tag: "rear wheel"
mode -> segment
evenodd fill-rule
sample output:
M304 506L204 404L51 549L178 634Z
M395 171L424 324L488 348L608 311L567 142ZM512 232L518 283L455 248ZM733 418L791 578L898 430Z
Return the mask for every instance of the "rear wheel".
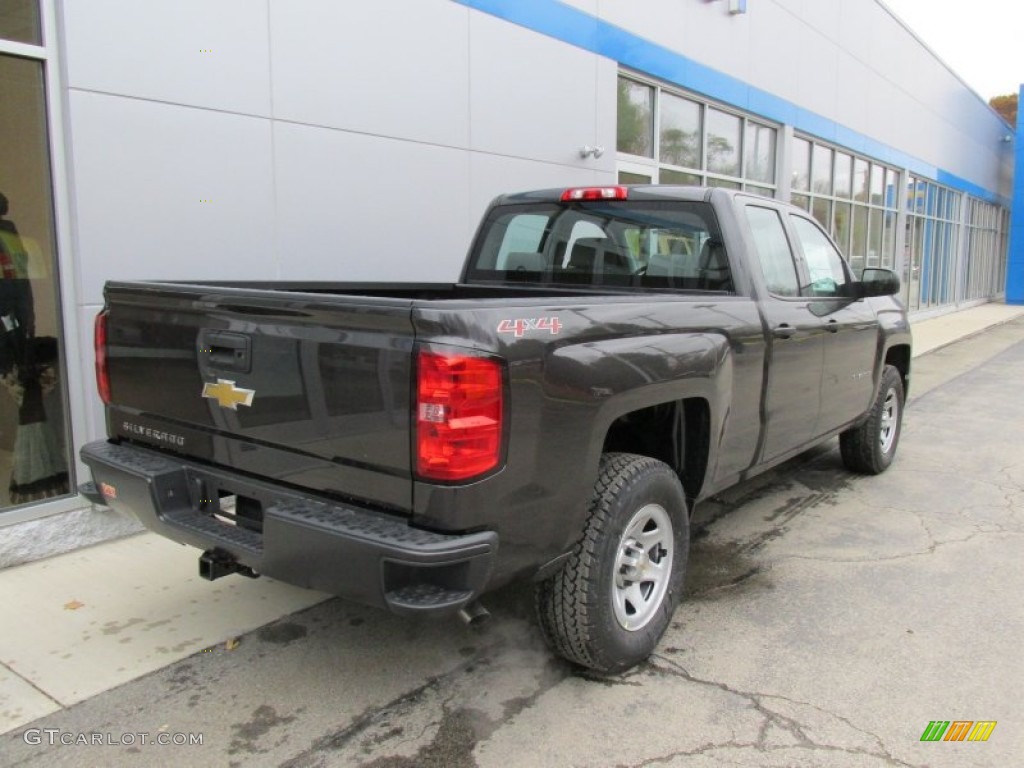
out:
M904 407L904 392L902 378L895 366L888 365L884 368L877 396L867 418L859 425L840 434L840 450L845 465L853 471L872 475L881 474L894 460L900 434Z
M676 473L661 461L633 454L604 454L590 504L590 513L583 536L561 571L537 586L537 612L544 637L555 652L571 661L603 673L621 672L648 657L664 633L681 596L689 546L689 523L684 493Z

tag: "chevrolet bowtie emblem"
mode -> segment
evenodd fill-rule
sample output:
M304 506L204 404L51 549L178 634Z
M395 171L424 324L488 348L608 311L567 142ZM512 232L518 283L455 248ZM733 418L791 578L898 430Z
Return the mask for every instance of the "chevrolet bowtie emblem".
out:
M237 410L238 405L251 406L255 394L255 390L236 387L234 381L218 379L216 383L205 382L202 393L202 397L216 400L221 407Z

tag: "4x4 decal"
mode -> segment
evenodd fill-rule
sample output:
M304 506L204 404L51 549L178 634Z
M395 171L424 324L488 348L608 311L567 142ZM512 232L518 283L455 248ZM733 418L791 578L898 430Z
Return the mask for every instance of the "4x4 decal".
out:
M506 319L501 321L496 330L501 334L511 333L517 338L521 338L529 331L548 331L552 336L560 333L562 325L558 317L543 317L537 318Z

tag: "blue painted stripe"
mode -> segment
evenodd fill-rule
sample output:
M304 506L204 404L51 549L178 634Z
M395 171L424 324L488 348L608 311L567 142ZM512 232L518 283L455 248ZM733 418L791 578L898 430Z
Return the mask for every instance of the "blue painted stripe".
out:
M1018 116L1016 131L1014 195L1010 226L1010 238L1006 288L1006 302L1013 304L1024 304L1024 118ZM1024 85L1019 90L1019 103L1024 100Z
M704 95L710 98L780 123L792 125L798 131L832 142L967 193L984 200L1006 206L1011 202L994 192L795 104L700 63L674 51L557 0L452 0L458 3L613 60L626 67Z

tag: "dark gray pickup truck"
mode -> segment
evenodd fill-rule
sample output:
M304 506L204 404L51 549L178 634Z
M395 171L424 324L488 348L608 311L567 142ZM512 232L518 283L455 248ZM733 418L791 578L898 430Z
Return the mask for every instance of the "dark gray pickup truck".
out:
M802 209L727 190L660 186L614 186L531 192L497 198L485 214L458 284L201 283L109 282L96 327L97 379L106 407L109 439L84 446L81 457L92 469L96 500L134 512L154 532L201 549L200 574L211 579L232 573L260 574L404 613L474 613L479 595L516 579L535 580L540 627L557 654L598 671L621 671L648 656L660 639L682 594L693 504L838 434L843 460L852 471L873 474L885 470L895 455L911 361L911 335L893 272L870 268L857 280L826 233Z

